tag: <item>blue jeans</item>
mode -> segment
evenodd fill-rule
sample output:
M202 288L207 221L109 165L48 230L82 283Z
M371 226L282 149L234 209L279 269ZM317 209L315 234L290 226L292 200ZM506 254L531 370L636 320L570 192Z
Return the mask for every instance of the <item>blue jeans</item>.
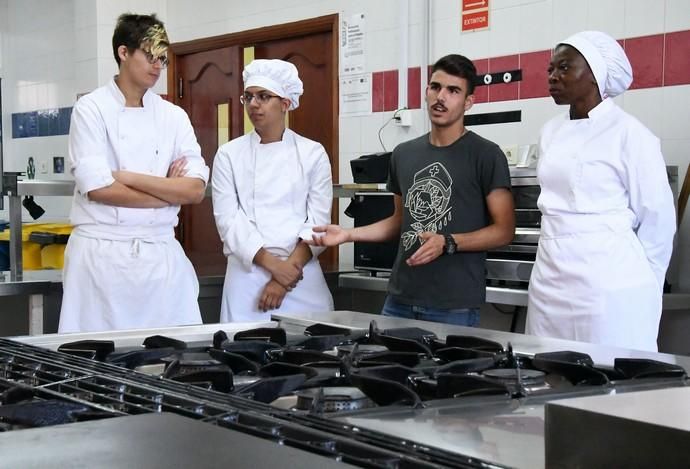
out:
M442 309L402 304L387 296L381 314L385 316L444 323L462 326L475 327L479 324L479 308L468 308Z

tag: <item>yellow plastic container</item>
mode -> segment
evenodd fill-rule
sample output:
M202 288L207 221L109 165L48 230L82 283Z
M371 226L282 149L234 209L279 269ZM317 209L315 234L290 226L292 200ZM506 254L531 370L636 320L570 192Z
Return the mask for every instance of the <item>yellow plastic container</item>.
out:
M22 260L24 270L59 269L63 267L64 250L66 245L62 244L55 244L43 245L29 241L30 233L37 232L46 232L56 234L70 234L73 228L71 225L54 223L28 223L22 225ZM0 242L9 242L10 236L10 229L0 232Z
M43 246L40 252L41 265L43 269L62 269L64 265L64 255L66 244L52 244Z

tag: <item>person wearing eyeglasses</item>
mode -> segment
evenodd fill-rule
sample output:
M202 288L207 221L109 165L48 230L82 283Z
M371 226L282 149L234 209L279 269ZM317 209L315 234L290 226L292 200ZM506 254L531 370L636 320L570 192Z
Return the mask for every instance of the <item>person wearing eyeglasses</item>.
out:
M220 146L215 157L212 179L213 209L217 226L228 260L221 309L221 322L255 321L269 319L269 310L325 312L333 309L333 301L317 259L324 248L308 246L303 240L312 238L312 226L330 222L332 199L332 182L330 161L322 144L303 137L286 127L286 113L299 107L299 98L303 92L303 84L294 65L286 61L258 59L247 65L243 71L244 93L240 98L255 130Z
M203 198L209 174L189 119L184 111L151 91L167 64L168 37L163 23L154 15L123 14L118 19L112 39L114 57L119 69L118 74L106 85L80 98L74 106L71 119L68 155L71 168L76 184L70 218L74 228L66 249L63 276L63 298L58 332L96 331L167 326L202 323L198 302L198 281L192 265L174 236L180 205L200 202Z

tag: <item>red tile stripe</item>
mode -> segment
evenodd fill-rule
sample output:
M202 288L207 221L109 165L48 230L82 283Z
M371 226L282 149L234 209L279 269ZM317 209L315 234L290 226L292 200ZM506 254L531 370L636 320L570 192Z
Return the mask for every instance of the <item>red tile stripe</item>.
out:
M633 67L634 79L630 89L637 89L690 84L690 30L646 36L618 40L624 48ZM485 86L480 86L475 89L475 103L493 102L548 97L547 72L548 64L551 53L551 49L506 56L473 60L479 75L517 69L522 69L522 80L514 83ZM398 102L398 70L392 70L372 73L372 110L376 112L396 110ZM421 67L411 67L408 71L408 108L419 109L424 100L424 94L420 87ZM427 68L429 75L431 66Z

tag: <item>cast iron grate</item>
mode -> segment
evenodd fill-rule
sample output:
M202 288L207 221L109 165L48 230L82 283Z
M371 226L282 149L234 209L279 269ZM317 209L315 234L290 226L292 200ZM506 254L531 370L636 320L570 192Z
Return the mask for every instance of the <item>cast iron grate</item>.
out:
M116 366L0 338L0 390L18 386L32 389L35 399L56 399L84 405L92 409L116 416L156 412L171 412L219 426L233 429L362 467L406 469L411 468L501 468L493 464L434 448L423 447L378 432L351 427L316 416L302 417L250 400L140 373Z

